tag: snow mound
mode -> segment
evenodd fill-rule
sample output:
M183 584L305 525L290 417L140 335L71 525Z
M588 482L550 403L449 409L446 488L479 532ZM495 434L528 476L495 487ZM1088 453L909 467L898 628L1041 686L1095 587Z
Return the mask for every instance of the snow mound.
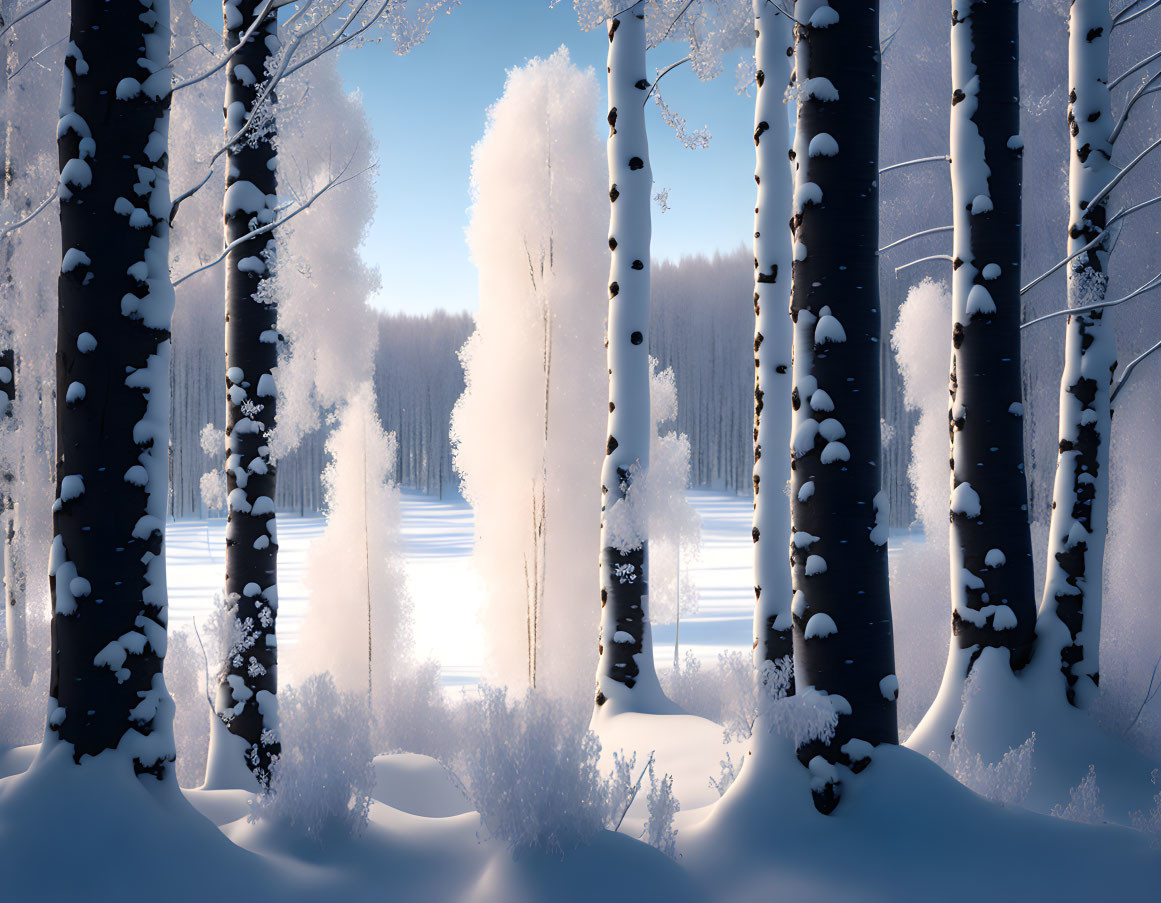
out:
M472 811L470 805L459 790L443 765L437 760L428 756L409 753L398 753L389 755L377 756L373 761L375 780L374 799L393 808L410 814L434 818L441 818L460 815Z

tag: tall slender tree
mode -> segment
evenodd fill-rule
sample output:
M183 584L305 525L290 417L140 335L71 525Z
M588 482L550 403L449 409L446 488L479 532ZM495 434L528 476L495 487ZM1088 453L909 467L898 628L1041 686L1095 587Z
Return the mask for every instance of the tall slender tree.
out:
M949 657L939 696L908 742L923 749L946 749L959 716L965 681L987 650L997 650L998 667L1018 672L1030 661L1035 637L1036 609L1025 474L1020 332L1022 140L1019 133L1018 4L1012 0L953 0L950 38L952 81L950 136L953 209L953 312L949 423L951 458L950 534L952 629Z
M821 812L833 811L841 794L839 765L858 771L867 765L873 744L897 742L896 694L887 563L888 511L881 483L880 361L881 357L878 273L878 152L880 64L878 9L861 3L800 0L796 5L796 77L800 92L795 147L794 255L791 308L794 325L794 435L792 445L792 540L795 685L827 692L840 721L831 743L812 742L799 749L799 757L812 768L815 803Z
M793 628L790 608L793 591L785 546L790 533L790 506L783 490L790 475L789 466L792 324L789 317L792 247L784 225L792 203L793 179L786 157L790 146L789 125L783 98L793 70L793 39L790 19L766 0L753 0L756 74L755 132L757 197L755 211L754 252L754 360L753 537L754 549L754 664L778 660L793 653Z
M273 374L278 354L277 304L269 279L273 263L274 239L272 230L246 239L251 230L274 220L276 203L276 154L273 142L274 123L269 111L274 96L267 96L263 123L228 148L224 216L226 256L226 469L228 501L225 592L229 611L240 627L243 640L227 650L217 693L217 715L240 743L214 745L209 770L218 775L239 773L217 757L240 755L260 783L267 784L271 759L279 753L274 697L277 689L277 539L274 500L277 477L268 438L275 424L276 394ZM273 54L278 47L276 6L262 0L226 0L223 4L225 47L239 47L226 64L225 120L227 138L237 135L254 112ZM264 19L254 28L255 18L262 13Z
M1104 311L1098 306L1107 296L1109 247L1099 240L1105 231L1108 197L1103 190L1117 172L1111 161L1113 121L1108 83L1109 37L1113 26L1108 0L1072 0L1069 15L1069 223L1066 252L1073 257L1067 267L1067 297L1069 308L1085 308L1067 316L1064 365L1060 387L1059 452L1053 498L1045 585L1037 621L1038 653L1055 655L1065 679L1068 701L1083 707L1097 693L1103 557L1108 513L1110 418L1110 389L1116 362L1115 333L1104 323Z
M610 532L608 510L615 504L627 504L636 486L641 484L649 466L650 419L648 342L652 179L643 108L647 96L645 0L607 20L609 123L608 153L610 213L609 242L611 253L607 347L609 382L608 435L601 482L603 495L600 576L602 616L598 648L596 713L616 713L624 710L654 712L670 710L655 673L648 608L648 542L645 536L615 539Z
M167 165L171 68L168 0L107 3L73 0L58 129L62 255L59 282L57 365L57 494L50 578L53 601L50 704L47 736L72 744L74 760L116 749L131 759L134 773L164 778L173 761L172 705L162 674L167 622L164 541L169 416L168 373L173 292L168 273L169 194Z

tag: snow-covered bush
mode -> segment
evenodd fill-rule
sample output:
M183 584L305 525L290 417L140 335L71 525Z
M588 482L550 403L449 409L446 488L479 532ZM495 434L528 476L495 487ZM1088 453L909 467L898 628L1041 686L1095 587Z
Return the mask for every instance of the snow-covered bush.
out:
M1051 815L1069 820L1091 824L1106 824L1107 820L1095 774L1095 766L1090 765L1087 773L1078 785L1070 790L1070 799L1066 805L1056 804L1051 811Z
M196 639L188 631L171 629L168 636L164 668L166 686L175 704L174 733L176 748L175 773L181 787L196 787L201 785L205 776L210 727L209 718L214 717L212 705L208 702L206 690L206 661Z
M375 729L376 749L381 752L407 752L427 755L445 762L451 762L462 747L463 738L459 729L462 718L460 707L449 704L442 687L439 662L431 660L412 667L399 668L388 677L377 697L380 701L375 710Z
M946 763L938 762L958 781L987 799L1009 806L1018 806L1024 801L1030 791L1036 736L1034 732L1021 746L1009 749L998 762L984 762L980 754L971 748L966 727L961 723L957 728Z
M719 796L724 796L737 778L739 763L735 762L727 750L725 757L720 762L720 773L718 778L710 777L709 782L710 786L718 792Z
M330 674L313 675L297 687L289 686L279 692L282 752L272 764L270 789L255 799L251 819L265 818L283 825L319 844L332 833L350 836L360 833L366 826L375 779L370 725L365 696L338 690Z
M680 804L673 794L673 777L666 773L657 779L652 761L649 766L650 790L647 799L648 817L644 826L645 840L670 858L677 858L676 849L676 841L677 831L673 824L675 815L680 809Z
M1132 813L1131 818L1133 826L1138 830L1149 835L1152 847L1161 847L1161 791L1153 799L1154 806L1147 812L1141 811ZM1154 769L1150 778L1155 786L1158 782L1158 770Z
M481 687L479 699L469 703L462 758L456 765L469 801L479 813L486 832L515 850L530 849L560 853L576 848L605 828L610 812L610 782L599 772L600 742L589 729L584 718L573 715L542 694L529 691L521 701L510 702L504 689ZM621 771L631 772L631 763Z
M704 668L694 653L687 648L680 666L659 671L659 678L666 696L688 713L700 716L727 726L743 721L751 726L757 706L753 664L750 656L740 651L734 650L719 653L715 667ZM734 732L739 736L748 736L748 729Z

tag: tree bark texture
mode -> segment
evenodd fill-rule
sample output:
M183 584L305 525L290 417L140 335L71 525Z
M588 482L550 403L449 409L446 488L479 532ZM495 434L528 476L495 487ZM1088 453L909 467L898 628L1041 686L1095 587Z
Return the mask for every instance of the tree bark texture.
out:
M174 298L168 270L168 119L171 80L168 0L123 0L114 4L73 0L58 133L62 261L58 287L56 500L50 574L53 604L51 678L48 735L72 744L75 759L117 749L131 757L136 774L168 775L173 761L172 705L162 674L167 622L164 543L169 415L170 322Z
M273 266L274 237L268 232L239 244L226 258L226 467L228 502L225 591L229 609L239 623L242 640L228 651L217 693L217 712L231 733L245 741L246 764L262 785L268 783L271 758L279 753L276 718L277 654L275 623L277 608L277 539L274 500L276 476L268 442L277 411L273 371L277 365L278 339L276 302L267 282ZM272 221L276 204L276 160L272 119L229 148L224 213L225 243L232 243L258 226ZM278 42L276 14L270 13L228 63L225 111L227 137L237 134L250 113ZM223 9L226 47L236 47L262 6L262 0L224 0Z
M953 640L951 655L958 660L957 679L965 679L981 650L988 646L1009 649L1011 668L1019 670L1030 660L1035 627L1035 602L1024 459L1020 318L1022 140L1019 135L1018 4L1012 0L953 0L951 35L952 88L950 126L954 234L952 355L950 381L949 433L951 446L950 553Z
M856 771L867 765L869 745L897 742L896 694L887 559L888 520L887 497L882 490L880 393L881 323L878 278L878 157L880 66L878 10L859 3L800 0L796 6L796 77L800 92L795 146L794 255L791 303L794 332L791 559L792 563L795 682L799 692L810 686L828 695L840 720L831 743L811 742L799 749L799 756L815 773L815 805L825 813L836 806L842 789L835 764Z
M792 323L789 316L792 246L785 225L791 209L794 180L786 157L790 147L789 127L784 95L793 70L793 40L790 19L764 0L754 0L756 76L755 131L757 197L755 211L754 252L755 372L754 405L753 521L755 610L754 615L754 664L777 660L793 654L793 628L790 607L793 592L786 545L790 534L790 506L783 489L790 477L789 467Z
M1099 646L1104 552L1109 498L1110 387L1116 363L1115 335L1098 309L1070 314L1066 324L1065 362L1060 389L1059 420L1059 452L1053 498L1046 579L1037 622L1037 653L1058 656L1070 703L1083 707L1096 695L1099 682ZM1070 256L1103 234L1107 216L1107 198L1089 203L1117 173L1111 162L1113 121L1107 84L1111 18L1108 0L1072 0L1069 18L1069 193L1070 215L1067 249ZM1070 261L1067 273L1068 307L1090 306L1105 301L1108 278L1108 248L1101 244Z
M602 527L600 574L602 616L599 636L596 711L651 710L662 697L654 668L648 608L648 540L642 535L637 546L622 552L610 542L605 514L611 506L626 499L648 470L650 435L650 369L648 350L652 174L650 167L643 107L650 83L646 77L646 39L645 6L642 1L607 22L608 50L609 137L607 143L610 190L609 244L611 251L607 345L609 380L608 439L602 473Z

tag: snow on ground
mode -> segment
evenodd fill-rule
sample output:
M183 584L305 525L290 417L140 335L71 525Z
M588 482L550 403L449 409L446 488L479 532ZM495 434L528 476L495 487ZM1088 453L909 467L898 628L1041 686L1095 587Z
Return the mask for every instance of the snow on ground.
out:
M460 499L441 500L412 491L402 492L402 546L414 609L416 658L439 660L445 686L476 683L482 669L482 649L477 632L482 585L471 560L475 524L470 506ZM679 639L682 656L687 649L708 664L724 649L749 650L752 643L751 500L710 490L690 490L687 497L702 519L702 554L692 571L699 594L699 613L682 620ZM225 519L175 521L168 525L166 541L171 626L188 629L195 618L200 626L209 616L224 573ZM324 530L323 517L279 513L279 639L281 648L291 650L296 644L307 601L303 579L309 542ZM655 654L659 666L668 666L673 660L674 624L654 627ZM448 631L448 624L462 624L464 629ZM286 676L292 683L297 676L290 670ZM593 591L596 597L597 584L594 570Z

